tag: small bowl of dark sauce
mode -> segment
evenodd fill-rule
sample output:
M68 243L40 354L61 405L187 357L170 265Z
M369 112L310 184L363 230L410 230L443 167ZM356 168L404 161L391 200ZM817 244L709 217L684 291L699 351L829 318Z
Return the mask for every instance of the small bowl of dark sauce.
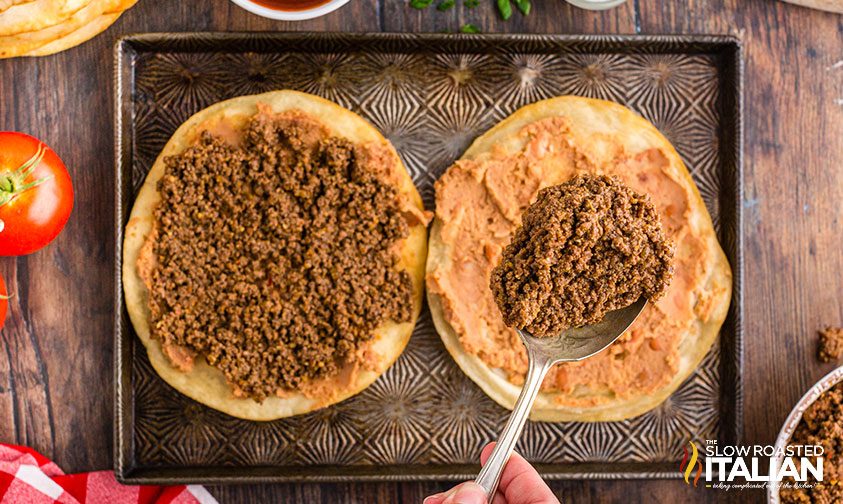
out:
M331 12L346 4L349 0L232 0L235 4L252 13L267 18L279 20L303 20L315 18Z

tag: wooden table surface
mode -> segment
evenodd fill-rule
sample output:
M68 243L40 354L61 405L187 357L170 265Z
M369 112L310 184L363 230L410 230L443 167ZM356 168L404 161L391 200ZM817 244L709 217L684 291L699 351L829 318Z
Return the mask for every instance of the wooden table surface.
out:
M142 0L106 32L80 47L47 58L0 60L0 129L24 131L46 140L66 162L74 181L77 203L66 229L53 245L29 257L0 258L0 271L14 295L5 328L0 332L5 352L0 352L0 440L33 446L70 472L112 468L113 175L112 106L112 45L117 36L133 32L235 30L303 30L424 32L453 31L469 21L487 32L568 33L731 33L743 38L745 50L745 316L745 443L771 443L793 404L813 382L834 367L816 362L816 329L825 324L843 324L843 69L843 16L815 11L772 0L631 0L617 9L596 13L575 9L560 0L533 0L533 13L525 18L516 13L507 23L498 19L491 0L472 10L457 8L447 12L412 10L406 0L354 0L333 14L312 21L296 23L274 22L254 16L224 0ZM221 502L420 502L424 496L447 487L446 483L239 486L210 488ZM659 502L764 501L762 492L733 494L691 488L677 481L598 482L552 482L552 487L565 502Z

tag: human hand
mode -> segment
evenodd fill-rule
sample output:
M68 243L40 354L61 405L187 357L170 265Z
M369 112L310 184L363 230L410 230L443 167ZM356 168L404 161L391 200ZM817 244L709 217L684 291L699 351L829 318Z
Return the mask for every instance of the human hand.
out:
M534 468L522 457L514 451L505 467L495 496L491 504L558 504L558 500ZM423 504L487 504L485 492L480 486L473 482L464 482L445 492L426 497ZM481 452L481 465L485 464L490 455L495 443L489 443Z

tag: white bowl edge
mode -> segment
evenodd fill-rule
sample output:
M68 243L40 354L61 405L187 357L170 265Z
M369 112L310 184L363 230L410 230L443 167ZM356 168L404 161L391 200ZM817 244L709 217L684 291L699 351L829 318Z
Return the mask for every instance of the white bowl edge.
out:
M295 11L286 11L273 9L259 5L250 0L230 0L235 4L244 9L254 14L267 18L277 20L297 21L311 19L325 15L338 9L347 3L350 0L332 0L307 10Z

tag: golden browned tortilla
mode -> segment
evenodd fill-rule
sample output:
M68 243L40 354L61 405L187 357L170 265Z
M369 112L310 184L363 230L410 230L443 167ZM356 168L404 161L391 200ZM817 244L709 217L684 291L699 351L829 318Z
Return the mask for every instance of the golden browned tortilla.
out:
M426 280L433 321L448 350L466 374L499 404L512 409L527 369L527 355L515 331L505 325L489 286L489 276L520 222L521 215L542 188L559 184L581 173L615 176L638 193L648 194L659 213L666 234L675 244L675 275L664 297L648 306L633 326L614 344L596 356L577 363L558 365L550 371L533 409L532 419L547 421L597 421L620 420L644 413L661 403L694 371L715 340L729 307L732 273L715 235L712 222L695 185L676 151L654 126L625 107L606 101L567 96L539 102L522 108L477 139L467 151L436 183L436 213L430 239Z
M374 127L353 112L313 95L287 90L233 99L216 104L194 115L179 128L164 148L149 173L135 201L125 232L123 251L122 277L127 309L136 332L147 349L150 361L159 375L178 391L213 408L237 417L253 420L270 420L308 412L338 402L365 389L396 360L407 344L421 308L424 266L427 246L426 220L420 196L393 147ZM154 209L160 198L157 185L165 170L164 158L179 154L196 142L201 134L206 131L233 144L238 144L240 132L247 121L259 112L266 113L296 111L322 123L332 136L341 137L358 144L381 148L392 160L387 179L398 191L411 223L408 237L400 242L398 270L408 271L412 281L412 316L410 321L401 323L388 322L377 328L372 339L361 348L359 358L333 375L304 384L299 390L266 398L262 403L246 397L237 397L221 371L211 366L202 358L197 358L194 366L182 366L184 372L173 365L180 360L164 354L159 338L154 340L150 334L147 280L152 277L145 272L154 265L155 257L150 252L150 241L154 235Z
M26 2L16 3L0 11L0 59L19 56L43 56L62 51L80 44L101 33L117 20L123 12L133 6L138 0L33 0Z

